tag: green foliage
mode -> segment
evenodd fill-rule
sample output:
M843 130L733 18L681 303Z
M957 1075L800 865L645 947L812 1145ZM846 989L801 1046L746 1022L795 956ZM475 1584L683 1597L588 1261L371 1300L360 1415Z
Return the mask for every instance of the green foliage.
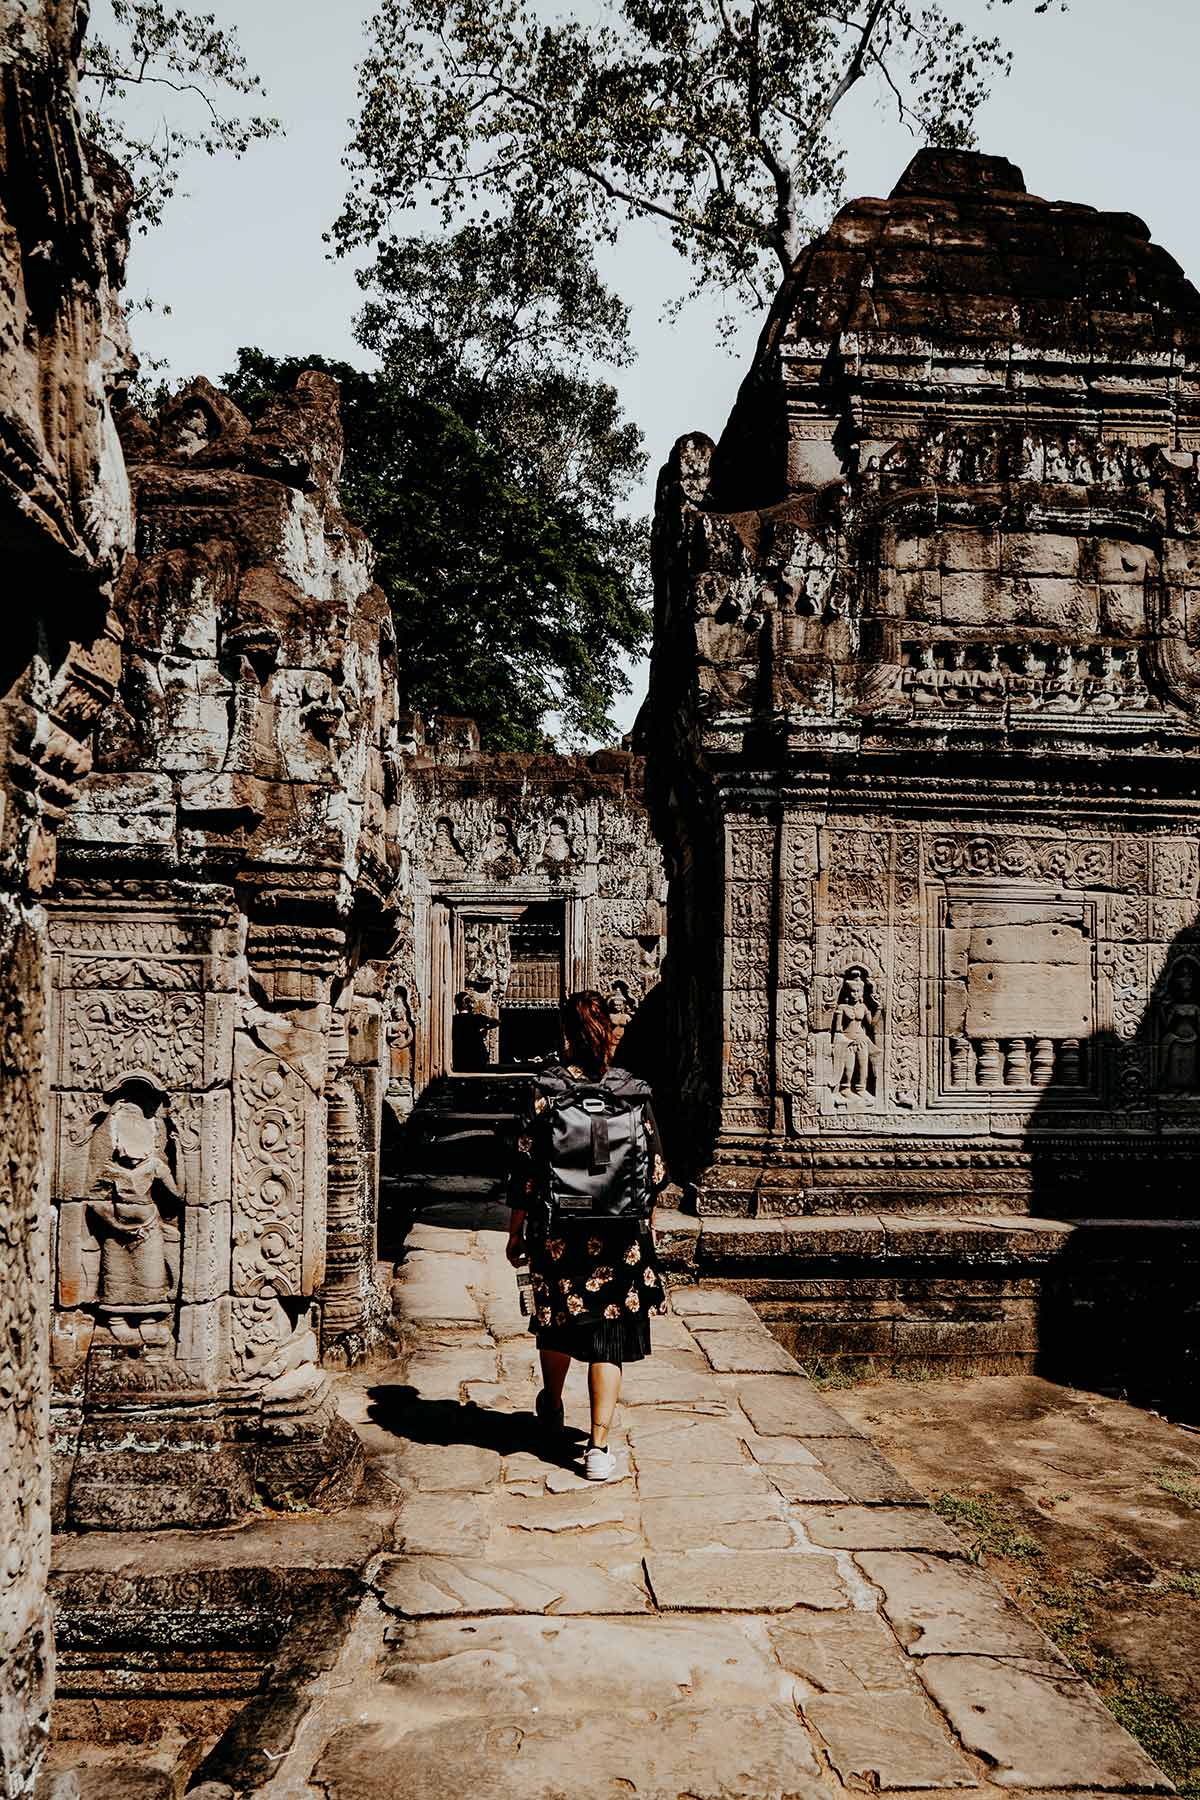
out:
M933 1503L933 1510L955 1527L968 1541L968 1558L981 1563L985 1555L990 1554L1012 1560L1026 1560L1040 1557L1043 1553L1041 1545L1018 1526L997 1496L989 1494L956 1494L945 1491Z
M870 1380L873 1372L869 1363L861 1361L850 1361L837 1357L827 1358L819 1356L801 1364L804 1375L821 1391L833 1391L852 1388Z
M1177 1704L1170 1697L1134 1673L1121 1658L1101 1653L1091 1658L1085 1672L1118 1722L1130 1733L1175 1786L1183 1800L1200 1800L1200 1732L1184 1719Z
M1200 1474L1190 1469L1159 1468L1153 1472L1153 1478L1161 1490L1179 1501L1192 1510L1200 1510Z
M1181 1593L1192 1598L1200 1599L1200 1569L1189 1569L1173 1573L1166 1579L1165 1586L1168 1591Z
M614 515L604 489L623 453L594 447L603 434L594 417L589 427L593 454L573 456L564 444L559 464L548 472L538 466L536 434L525 441L525 458L485 437L492 401L476 383L447 381L441 397L415 391L391 373L372 374L318 356L281 359L245 347L223 385L253 418L306 367L323 368L342 383L346 454L341 493L346 511L371 537L377 553L376 577L390 600L396 621L402 690L409 705L428 714L468 714L478 720L485 743L494 748L535 749L547 744L546 718L553 711L570 741L610 738L612 698L629 687L619 659L643 652L650 622L642 584L644 527ZM564 376L555 401L563 434L570 422L571 388ZM610 456L608 476L595 467Z
M282 130L276 119L255 114L244 116L236 102L266 92L260 78L249 70L233 29L218 27L212 14L192 13L156 0L108 0L110 31L86 38L80 66L85 132L127 168L134 182L133 218L144 233L161 222L166 206L178 193L184 160L194 151L240 157L253 143L277 135ZM165 108L157 118L152 117L153 107L138 109L133 99L137 89ZM133 122L145 112L145 124Z
M1095 1625L1090 1597L1104 1586L1095 1578L1075 1573L1067 1583L1045 1582L1022 1590L1021 1598L1030 1606L1038 1622L1075 1670L1094 1687L1108 1709L1175 1785L1183 1800L1200 1800L1200 1732L1183 1717L1177 1703L1137 1673L1122 1658L1096 1645L1093 1636Z
M340 250L390 243L395 216L430 202L448 230L468 219L540 218L568 244L615 240L628 218L658 219L692 270L695 289L717 289L759 307L842 188L844 153L835 124L839 107L858 82L868 78L921 142L968 146L976 111L1011 61L999 38L969 31L954 0L870 0L857 10L823 0L603 0L583 18L548 19L535 0L382 0L359 75L361 114L348 154L353 186L333 233ZM1063 0L1030 0L1038 13Z

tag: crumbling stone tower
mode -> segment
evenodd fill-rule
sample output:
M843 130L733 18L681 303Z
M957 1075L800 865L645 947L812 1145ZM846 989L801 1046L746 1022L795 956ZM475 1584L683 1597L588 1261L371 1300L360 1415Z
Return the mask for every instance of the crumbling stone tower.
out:
M1195 932L1200 846L1197 781L1200 734L1200 296L1139 219L1032 197L1012 163L982 155L921 151L887 200L855 200L802 256L780 291L722 440L680 439L661 480L656 524L657 616L648 731L657 824L670 855L671 986L701 1214L858 1215L860 1254L898 1254L896 1219L919 1214L931 1257L952 1255L936 1218L974 1207L994 1221L1021 1214L1193 1217L1189 1164L1200 1124L1200 939Z
M48 1178L55 1222L52 1412L58 1477L56 1516L73 1527L219 1524L242 1516L253 1497L338 1499L352 1490L362 1462L357 1439L337 1415L322 1360L342 1366L366 1350L386 1304L374 1291L374 1171L379 1131L358 1055L379 1034L360 1031L354 979L360 963L390 948L399 842L390 813L398 788L393 630L386 600L371 581L371 550L337 506L342 440L336 382L309 371L254 426L206 381L192 383L153 421L125 421L137 530L116 597L126 632L123 677L97 732L96 764L64 839L50 915L53 1150Z

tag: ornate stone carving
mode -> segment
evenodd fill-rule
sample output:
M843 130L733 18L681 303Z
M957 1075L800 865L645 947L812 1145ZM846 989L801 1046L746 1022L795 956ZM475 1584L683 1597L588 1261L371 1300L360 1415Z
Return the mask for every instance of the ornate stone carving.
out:
M1137 1134L1139 1206L1157 1205L1153 1168L1191 1133L1189 993L1190 974L1170 974L1196 932L1200 887L1193 771L1200 748L1200 628L1195 613L1200 475L1180 444L1200 434L1200 402L1180 403L1149 324L1148 293L1189 343L1200 328L1200 296L1156 247L1120 219L1027 198L1011 164L922 151L887 202L850 203L789 276L719 445L683 438L660 479L655 546L661 624L645 721L651 805L672 869L671 922L686 1144L703 1208L749 1207L752 1184L731 1187L729 1169L764 1169L756 1203L835 1210L934 1203L1055 1208L1075 1180L1070 1145ZM1086 235L1089 257L1119 256L1130 286L1115 311L1101 307L1085 262L1064 255L1057 222ZM1046 310L1021 271L1036 268L1062 288L1063 307ZM979 292L979 241L987 246L993 292ZM1007 381L997 386L989 359L1002 340ZM968 251L958 229L966 208L978 241ZM753 1109L735 1126L734 1096Z
M99 1318L76 1394L58 1417L71 1522L113 1523L101 1471L122 1441L122 1407L136 1407L146 1486L155 1484L153 1449L176 1431L165 1395L186 1392L206 1406L224 1488L194 1493L196 1518L239 1515L252 1490L311 1492L358 1461L314 1361L327 1256L327 1088L335 997L349 989L358 959L386 952L396 911L403 797L396 780L399 710L389 662L395 646L386 602L371 584L369 551L337 509L341 444L337 389L324 375L306 374L254 424L205 382L194 383L153 421L130 421L140 555L121 578L129 655L115 703L98 722L97 764L63 847L63 885L52 925L59 1139L55 1161L60 1307L93 1306ZM65 1180L88 1152L77 1102L137 1082L154 1086L172 1145L155 1166L114 1154L100 1193ZM360 1211L356 1236L341 1219L336 1246L341 1271L368 1286L374 1271ZM153 1353L169 1373L153 1388L112 1362L147 1364ZM242 1334L254 1320L276 1348L249 1356ZM71 1448L87 1440L90 1474L78 1481ZM155 1522L153 1494L146 1494L127 1522ZM246 1377L251 1392L228 1398L230 1369Z
M178 1221L183 1196L170 1163L169 1113L164 1093L136 1080L123 1083L92 1132L89 1153L90 1177L86 1209L87 1223L100 1245L96 1300L97 1312L119 1344L130 1349L168 1345L180 1269L180 1233Z
M1157 1084L1161 1091L1173 1094L1200 1094L1200 963L1191 955L1180 955L1172 963L1159 1004L1161 1019L1158 1042Z
M881 1043L882 1011L868 970L861 965L851 965L843 974L830 1027L831 1049L831 1092L834 1105L858 1111L865 1110L876 1103L881 1090Z

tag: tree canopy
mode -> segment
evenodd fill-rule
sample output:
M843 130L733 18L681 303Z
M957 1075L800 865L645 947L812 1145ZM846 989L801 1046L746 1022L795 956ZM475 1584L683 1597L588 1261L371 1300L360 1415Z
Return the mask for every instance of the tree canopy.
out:
M840 190L844 159L835 115L852 88L870 77L924 143L969 146L974 115L1010 59L999 37L969 31L954 0L741 0L600 0L592 17L549 21L535 0L381 0L360 72L360 119L348 153L352 189L333 233L340 249L393 244L396 216L430 202L448 230L465 219L539 215L573 242L613 241L629 217L660 219L691 268L694 284L760 307ZM1040 13L1061 0L1029 0Z
M85 133L126 168L134 183L133 216L143 233L161 223L166 206L177 195L185 161L192 152L241 156L255 142L277 135L282 130L277 119L243 111L243 103L266 93L261 79L248 68L233 29L218 27L214 16L165 5L163 0L108 0L109 30L87 35L81 56L80 71ZM137 93L162 105L138 108L133 101Z
M305 368L322 368L342 383L346 455L341 492L346 512L374 541L377 579L391 602L397 629L401 690L410 705L428 714L467 714L478 720L484 742L492 748L533 750L547 745L547 715L556 713L562 735L574 742L612 737L612 699L630 686L620 659L644 653L649 624L645 579L645 527L615 513L612 489L630 469L631 450L610 389L609 416L582 428L572 416L576 395L566 375L552 377L563 385L526 398L538 430L527 438L525 463L509 449L490 440L492 398L466 380L421 392L386 370L375 375L319 356L279 358L245 347L222 385L253 418ZM592 446L614 437L607 468L596 468L586 455L571 473L570 430ZM606 403L594 383L589 400L601 413ZM557 465L545 450L556 438L563 448Z

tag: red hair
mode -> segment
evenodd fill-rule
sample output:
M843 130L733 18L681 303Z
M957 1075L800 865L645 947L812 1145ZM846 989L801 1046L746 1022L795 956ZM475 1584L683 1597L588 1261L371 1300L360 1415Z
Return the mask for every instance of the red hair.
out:
M603 1077L611 1062L615 1044L615 1035L605 999L596 990L583 990L565 997L560 1006L560 1020L568 1062L575 1064L588 1076L597 1080Z

